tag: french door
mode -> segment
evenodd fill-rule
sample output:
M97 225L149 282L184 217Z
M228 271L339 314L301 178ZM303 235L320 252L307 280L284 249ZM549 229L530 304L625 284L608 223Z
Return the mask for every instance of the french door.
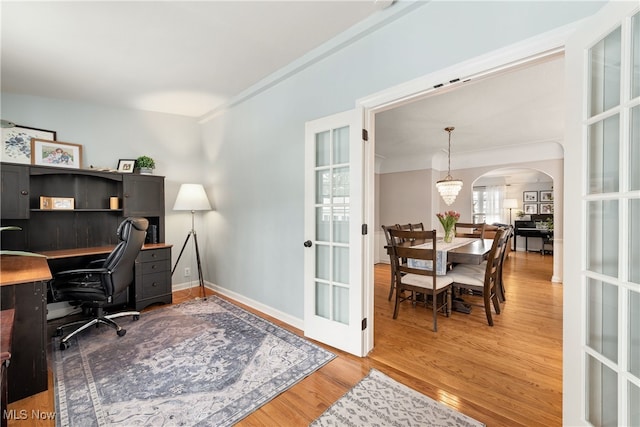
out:
M610 2L570 39L566 46L567 118L567 139L565 147L565 206L576 206L576 211L565 210L565 279L564 310L564 424L605 426L640 425L640 14L637 2Z
M305 131L305 232L304 335L358 356L363 356L363 329L367 326L363 316L363 232L363 161L362 118L357 109L316 120L307 123Z

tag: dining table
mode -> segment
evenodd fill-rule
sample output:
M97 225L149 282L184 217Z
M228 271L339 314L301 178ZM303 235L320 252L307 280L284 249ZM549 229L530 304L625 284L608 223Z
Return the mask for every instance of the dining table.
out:
M491 249L493 243L493 239L486 239L459 237L455 237L452 242L447 243L440 239L436 242L436 249L439 260L446 264L472 264L479 265L486 259ZM417 239L399 243L398 246L409 247L415 247L424 246L425 248L430 247L431 240L423 240ZM391 246L385 246L389 254L391 250ZM446 268L445 270L437 274L446 274Z

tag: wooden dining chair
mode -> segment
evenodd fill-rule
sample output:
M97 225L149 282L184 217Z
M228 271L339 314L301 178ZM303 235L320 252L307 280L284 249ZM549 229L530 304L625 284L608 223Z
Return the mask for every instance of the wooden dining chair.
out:
M390 257L391 274L390 287L388 298L389 302L393 296L393 292L395 288L395 283L394 279L395 275L395 269L392 257L392 249L393 243L392 238L390 234L390 229L397 229L397 225L393 225L389 226L381 225L385 236L386 242L387 252Z
M425 231L423 223L417 223L415 224L410 224L410 230L413 231Z
M484 239L485 223L465 223L457 222L454 227L455 233L455 237L468 237Z
M460 264L455 266L449 275L453 280L452 288L455 290L465 289L473 291L474 294L481 294L483 297L485 311L488 323L491 327L494 324L491 311L491 305L492 303L496 314L500 314L499 287L499 275L501 267L503 249L506 243L507 234L505 229L501 229L497 231L493 241L492 247L487 259L484 271L465 264Z
M410 231L389 229L390 234L393 244L392 249L392 260L395 270L395 283L396 297L393 318L397 318L401 301L410 300L413 304L424 303L428 308L430 296L433 316L433 331L437 333L437 314L440 310L448 317L451 311L451 287L452 279L449 275L441 276L436 275L435 268L427 269L411 267L409 263L403 264L401 259L409 259L414 260L418 263L430 262L435 267L437 253L436 244L436 231ZM416 241L431 242L431 249L427 249L412 247L401 242ZM418 301L418 295L422 295L422 301ZM439 296L442 302L438 302Z

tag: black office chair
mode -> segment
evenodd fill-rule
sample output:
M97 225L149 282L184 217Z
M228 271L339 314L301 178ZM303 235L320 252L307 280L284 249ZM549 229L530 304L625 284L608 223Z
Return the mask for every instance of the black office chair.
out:
M112 303L117 296L127 290L134 280L134 264L145 240L149 220L142 218L126 218L119 226L117 232L120 242L109 255L106 259L94 261L87 268L64 271L57 273L51 282L51 290L53 299L57 301L68 301L83 308L83 313L93 315L92 319L79 321L60 326L56 330L57 336L62 336L64 328L76 325L83 325L62 338L60 345L61 351L69 347L68 340L73 336L93 325L105 324L115 328L118 336L124 336L126 331L111 319L131 315L138 321L140 313L136 311L122 312L104 315L104 307Z

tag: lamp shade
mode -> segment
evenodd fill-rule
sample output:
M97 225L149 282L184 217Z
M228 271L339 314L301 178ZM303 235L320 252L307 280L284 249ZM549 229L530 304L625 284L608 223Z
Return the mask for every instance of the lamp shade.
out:
M514 209L518 207L518 200L516 199L504 199L503 204L503 208L508 209Z
M203 186L202 184L182 184L180 188L173 207L173 210L201 211L206 210L210 210L212 209Z

